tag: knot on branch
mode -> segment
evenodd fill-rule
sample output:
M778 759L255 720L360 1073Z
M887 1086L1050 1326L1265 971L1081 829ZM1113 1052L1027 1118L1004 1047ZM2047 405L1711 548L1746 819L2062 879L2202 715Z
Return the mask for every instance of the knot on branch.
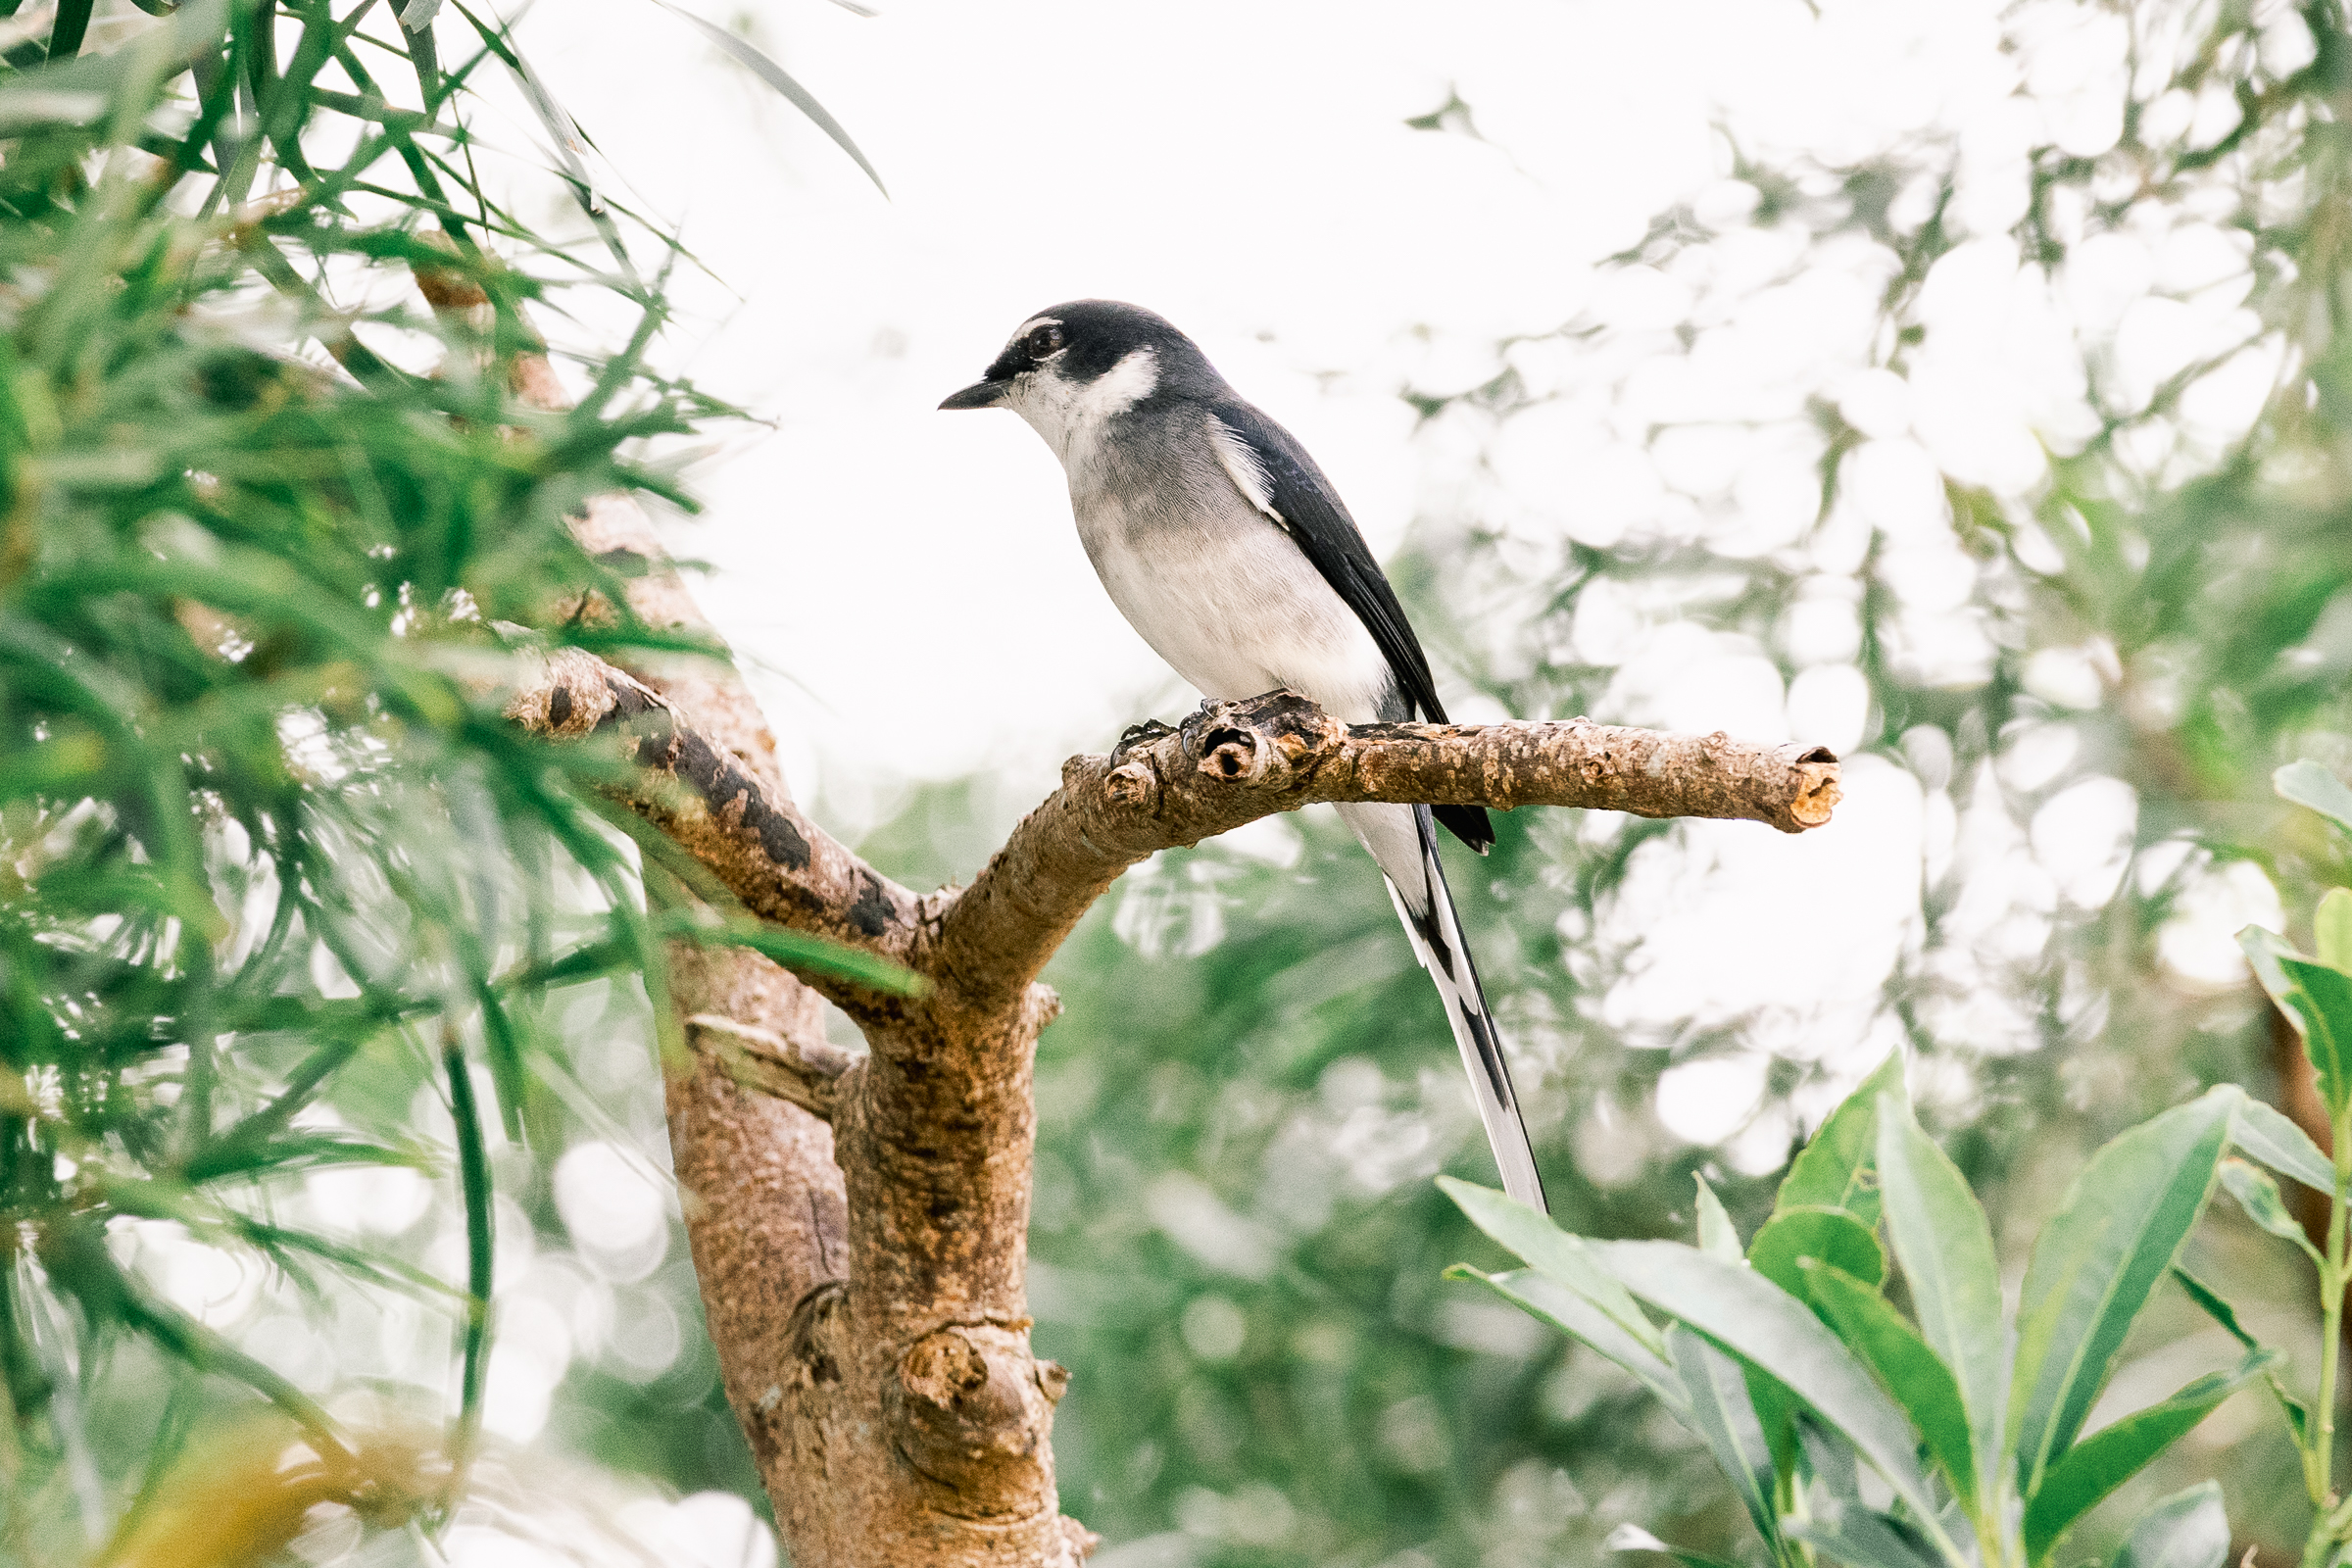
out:
M1203 703L1178 731L1184 755L1195 759L1198 772L1213 778L1278 788L1290 781L1289 774L1309 759L1318 757L1347 736L1346 727L1296 692L1280 690L1243 701Z
M1053 1505L1051 1475L1043 1460L1053 1405L1067 1383L1067 1371L1033 1359L1023 1332L996 1324L956 1324L930 1333L906 1351L885 1393L885 1414L896 1449L911 1468L956 1495L941 1508L968 1517L1025 1515Z
M854 1055L820 1037L793 1038L716 1014L697 1013L684 1019L691 1045L713 1057L737 1085L791 1102L826 1121L833 1117L840 1080L856 1062Z

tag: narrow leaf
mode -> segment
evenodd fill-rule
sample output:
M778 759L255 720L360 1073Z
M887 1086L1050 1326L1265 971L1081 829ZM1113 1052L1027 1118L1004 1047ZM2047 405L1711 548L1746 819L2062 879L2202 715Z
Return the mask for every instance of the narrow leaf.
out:
M2352 790L2320 763L2306 760L2283 765L2273 773L2274 791L2282 798L2320 812L2348 829L2352 829Z
M2306 1050L2316 1069L2322 1096L2333 1118L2341 1118L2352 1102L2352 976L2329 965L2282 956L2278 961L2291 986L2286 1002L2302 1022Z
M1666 1346L1659 1330L1642 1312L1627 1290L1594 1260L1589 1243L1559 1230L1549 1219L1499 1192L1442 1176L1437 1183L1481 1230L1547 1277L1583 1297L1651 1354L1664 1357Z
M1955 1380L1972 1436L1975 1476L1990 1481L1998 1475L2007 1427L2008 1343L1996 1253L1987 1219L1957 1167L1919 1127L1908 1106L1887 1095L1878 1105L1879 1161L1884 1208L1896 1257L1902 1265L1924 1341Z
M1603 1549L1613 1552L1651 1552L1669 1557L1688 1568L1739 1568L1707 1554L1672 1545L1638 1526L1622 1522L1604 1539Z
M658 5L688 22L730 57L742 65L796 107L856 162L887 198L887 188L877 172L835 119L810 94L762 52L738 35L667 3L667 0L654 0Z
M1765 1543L1777 1552L1779 1533L1775 1464L1756 1414L1740 1365L1687 1327L1677 1325L1668 1332L1668 1347L1675 1366L1689 1394L1689 1424L1702 1437Z
M1872 1368L1882 1384L1903 1406L1920 1433L1932 1457L1940 1465L1955 1494L1973 1513L1979 1506L1979 1476L1994 1474L1978 1461L1962 1390L1948 1367L1873 1286L1836 1268L1810 1259L1805 1274L1811 1299L1826 1313L1840 1339Z
M1692 1173L1696 1192L1698 1245L1701 1250L1736 1261L1741 1258L1742 1252L1736 1229L1719 1199L1701 1175Z
M2249 1098L2240 1108L2231 1140L2237 1152L2322 1194L2332 1195L2334 1184L2332 1164L2307 1133L2287 1116L2266 1102Z
M2305 1029L2304 1021L2289 1004L2288 997L2293 988L2280 963L2281 958L2297 956L2296 951L2278 933L2261 926L2250 924L2240 929L2236 939L2258 980L2273 1001L2300 1035Z
M1867 1226L1876 1226L1879 1214L1876 1169L1876 1116L1880 1095L1903 1095L1903 1054L1898 1048L1830 1115L1793 1160L1776 1198L1775 1212L1798 1206L1818 1206L1847 1209Z
M1642 1345L1583 1297L1530 1268L1492 1275L1463 1264L1454 1264L1446 1271L1446 1278L1479 1282L1517 1307L1562 1331L1635 1376L1687 1427L1690 1424L1688 1392L1674 1366Z
M2157 1281L2169 1271L2212 1188L2242 1093L2226 1085L2122 1134L2098 1151L2071 1185L2060 1209L2036 1240L2024 1287L2010 1405L2011 1438L2021 1491L2030 1494L2072 1442L2105 1382L2115 1354Z
M1788 1526L1788 1535L1810 1544L1828 1557L1850 1568L1944 1568L1948 1560L1911 1527L1876 1510L1854 1503L1834 1504L1815 1519Z
M2222 1161L2221 1181L2255 1224L2275 1236L2294 1244L2319 1267L2323 1262L2322 1255L2310 1241L2301 1224L2288 1212L2278 1186L2268 1173L2241 1159L2231 1158Z
M2224 1400L2260 1374L2275 1357L2268 1351L2250 1355L2235 1369L2199 1378L2160 1403L2121 1419L2064 1452L2027 1498L2024 1532L2029 1560L2039 1563L2063 1536L2087 1511L2191 1429Z
M1781 1381L1854 1444L1855 1447L1923 1517L1934 1518L1935 1506L1925 1474L1919 1468L1909 1421L1869 1373L1805 1305L1754 1271L1666 1241L1591 1244L1589 1254L1639 1298L1676 1317Z
M2220 1483L2209 1480L2156 1502L2135 1524L2110 1568L2225 1568L2231 1541Z
M2178 1265L2172 1275L2196 1303L2249 1352L2264 1352L2265 1348L2240 1322L2233 1307L2214 1290ZM2298 1447L2306 1447L2312 1420L2308 1404L2286 1387L2274 1362L2264 1374L2290 1427Z

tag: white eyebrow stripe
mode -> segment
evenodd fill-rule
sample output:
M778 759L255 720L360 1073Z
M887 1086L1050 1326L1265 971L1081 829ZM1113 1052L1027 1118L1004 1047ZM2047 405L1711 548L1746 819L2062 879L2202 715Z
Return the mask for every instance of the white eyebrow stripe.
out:
M1232 481L1253 508L1288 533L1289 523L1272 504L1271 486L1257 456L1240 436L1213 414L1206 415L1206 431L1211 449Z
M1043 316L1029 319L1020 324L1011 335L1011 341L1017 341L1039 326L1062 324L1059 318Z

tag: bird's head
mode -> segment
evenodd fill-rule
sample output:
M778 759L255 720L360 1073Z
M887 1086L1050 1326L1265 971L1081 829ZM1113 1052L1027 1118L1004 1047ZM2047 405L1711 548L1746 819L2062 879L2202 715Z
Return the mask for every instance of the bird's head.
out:
M1215 375L1192 341L1160 316L1135 306L1112 301L1081 300L1052 307L1021 322L980 381L950 396L940 406L944 411L1003 407L1018 413L1060 454L1066 455L1071 439L1157 394L1177 390Z

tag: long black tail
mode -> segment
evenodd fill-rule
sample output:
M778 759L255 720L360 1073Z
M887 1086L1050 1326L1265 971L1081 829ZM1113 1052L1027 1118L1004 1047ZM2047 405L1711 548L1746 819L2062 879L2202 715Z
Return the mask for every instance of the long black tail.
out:
M1441 993L1506 1194L1544 1213L1548 1211L1530 1140L1525 1128L1504 1054L1438 856L1435 824L1430 807L1341 807L1343 814L1382 866L1398 911L1419 957Z

